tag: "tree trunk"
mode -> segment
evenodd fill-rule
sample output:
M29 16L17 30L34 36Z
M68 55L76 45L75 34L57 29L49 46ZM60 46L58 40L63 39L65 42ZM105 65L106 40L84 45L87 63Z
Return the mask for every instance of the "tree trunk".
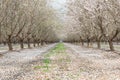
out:
M87 47L90 47L90 42L87 42Z
M8 47L11 52L13 49L11 38L9 35L8 40L7 44L8 42Z
M23 40L20 40L20 45L21 49L24 49L24 45Z
M101 47L100 41L97 41L97 46L99 50Z
M108 41L109 45L111 51L114 51L115 50L113 44L113 42L112 41Z
M82 40L82 46L84 46L84 42Z
M46 42L42 43L45 45L46 45Z
M43 40L42 42L41 40L41 46L45 45L44 44Z
M4 41L3 44L5 46L8 44Z
M36 47L36 43L34 41L33 46Z
M87 39L87 47L90 47L90 39Z
M28 48L31 48L30 43L30 39L28 38L27 40Z
M93 47L93 42L90 42L90 47Z
M38 48L40 46L39 42L37 42Z
M11 51L13 50L12 43L10 42L8 42L8 46L10 52Z

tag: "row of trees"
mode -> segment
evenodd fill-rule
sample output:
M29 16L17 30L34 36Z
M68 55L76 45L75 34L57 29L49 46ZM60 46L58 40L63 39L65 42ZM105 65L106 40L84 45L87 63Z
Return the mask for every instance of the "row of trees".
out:
M24 43L26 43L28 44L28 48L31 48L31 45L30 45L32 42L35 47L37 43L39 46L40 44L40 42L42 46L44 42L50 42L58 40L55 34L53 29L51 28L55 27L53 25L53 20L55 20L53 14L54 16L54 11L49 5L47 0L0 0L0 43L8 44L8 46L9 50L13 50L13 48L12 44L15 43L19 43L21 48L23 49L24 47Z
M68 4L69 12L69 16L73 16L71 17L79 24L73 25L74 27L74 32L68 34L69 37L68 37L67 41L75 41L82 42L82 45L84 45L84 42L87 42L88 46L89 47L92 42L97 42L98 49L99 48L101 48L101 42L108 42L110 47L110 50L115 51L113 43L115 41L119 42L120 40L120 1L118 0L93 0L95 1L87 0L73 0L71 3L71 0Z

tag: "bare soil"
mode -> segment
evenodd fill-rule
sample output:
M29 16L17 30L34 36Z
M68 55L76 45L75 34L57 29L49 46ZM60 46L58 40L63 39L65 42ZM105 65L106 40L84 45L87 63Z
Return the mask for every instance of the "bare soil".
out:
M21 52L22 53L18 55L14 54L12 58L13 58L11 62L11 60L10 55L8 55L4 58L0 60L0 80L120 80L120 55L113 52L109 52L101 50L94 49L90 48L87 48L75 45L66 43L64 43L66 50L64 51L60 51L56 53L47 52L44 54L39 53L42 49L42 51L45 50L46 51L54 46L55 45L48 46L39 50L40 49L36 49L29 51L29 50ZM46 57L47 54L49 54L50 55ZM27 56L27 59L25 59L25 56ZM21 56L20 59L17 57ZM9 60L6 60L7 59Z

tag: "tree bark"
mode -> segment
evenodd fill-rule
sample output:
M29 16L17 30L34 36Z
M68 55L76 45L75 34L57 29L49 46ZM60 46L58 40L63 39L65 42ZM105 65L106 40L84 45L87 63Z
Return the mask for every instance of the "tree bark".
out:
M11 38L12 37L8 36L8 40L7 44L8 44L9 51L12 51L13 49Z
M30 38L27 39L28 48L31 48L30 43Z
M34 41L33 46L36 47L36 43Z
M93 47L93 42L90 42L90 47Z
M97 48L100 49L101 47L100 41L97 41Z
M38 48L40 46L39 42L37 42Z
M8 46L10 52L11 51L13 50L12 43L10 42L8 42Z
M41 40L41 46L45 45L44 44L43 40L42 42Z
M90 39L87 39L87 47L90 47Z
M90 47L90 42L88 40L87 45L87 47Z
M7 45L6 41L3 41L3 45L6 46Z
M111 51L114 51L115 50L113 44L113 42L112 41L108 41L109 45Z
M23 40L20 40L20 45L21 49L24 49L24 45Z
M82 40L82 46L84 46L84 42Z

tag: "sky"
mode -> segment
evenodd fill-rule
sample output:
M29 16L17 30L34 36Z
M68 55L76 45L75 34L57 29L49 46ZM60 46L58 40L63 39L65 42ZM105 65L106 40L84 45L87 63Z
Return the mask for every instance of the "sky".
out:
M60 19L62 24L64 25L66 17L66 11L67 13L66 9L65 5L66 7L66 0L52 0L51 4L52 2L52 7L56 10L57 14L56 14L59 18ZM65 35L65 31L63 29L64 26L61 26L61 30L60 28L58 32L61 34L57 35L61 38L63 38Z
M61 11L65 10L65 8L66 0L52 0L52 4L53 8L54 8L59 11Z
M51 4L52 2L52 7L56 10L56 14L61 20L62 21L64 22L66 15L67 11L66 6L66 0L50 0L52 1Z

